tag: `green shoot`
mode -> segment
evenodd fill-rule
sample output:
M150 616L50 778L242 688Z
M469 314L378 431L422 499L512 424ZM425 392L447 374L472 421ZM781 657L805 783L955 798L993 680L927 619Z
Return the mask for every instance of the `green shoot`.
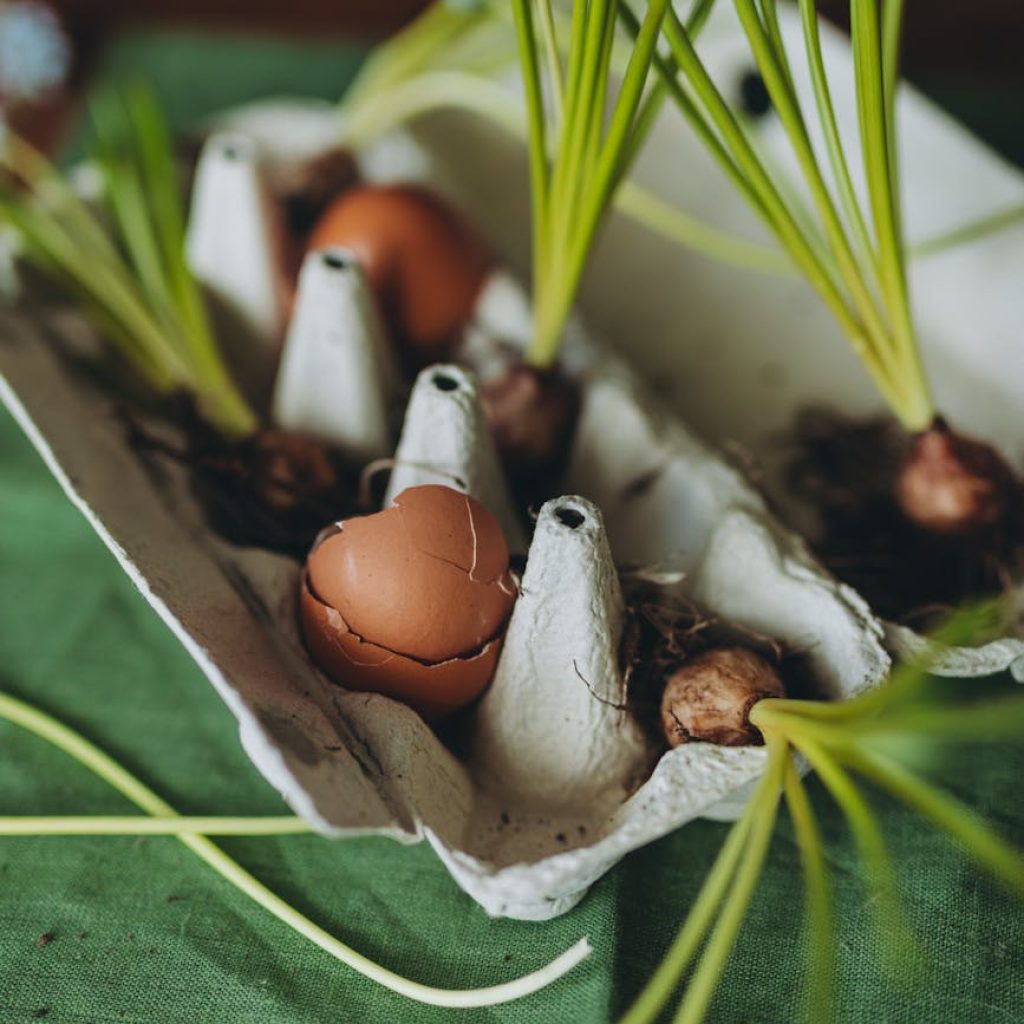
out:
M692 962L714 921L715 916L726 896L747 848L750 835L759 814L770 799L772 782L766 774L761 780L743 814L730 831L686 921L662 962L620 1024L639 1024L655 1019L669 999L679 979Z
M804 1019L832 1020L835 1000L835 924L831 890L823 841L799 771L794 760L790 757L785 765L784 792L798 848L805 881L804 933L807 983L803 1003Z
M79 301L119 357L158 395L181 391L193 395L202 414L229 439L245 436L256 428L256 419L233 382L219 352L198 286L185 263L183 215L169 133L149 93L135 89L96 105L93 115L98 139L96 161L103 176L106 217L93 213L43 157L11 132L4 135L0 152L0 170L9 180L0 190L0 218L10 223L20 235L27 259Z
M998 836L976 814L928 782L887 752L886 739L904 735L934 746L956 742L1021 740L1024 736L1024 699L1018 695L937 705L930 697L925 660L899 667L887 685L840 704L776 699L760 701L751 712L751 720L764 735L768 750L764 773L743 813L732 829L674 944L620 1024L650 1024L662 1012L706 938L704 953L684 992L675 1021L696 1024L702 1019L725 968L761 870L781 794L785 797L804 871L806 979L803 1003L807 1022L833 1017L836 933L825 847L798 766L798 754L807 760L846 817L862 860L866 881L872 889L876 941L889 967L902 972L920 951L902 912L897 879L877 818L856 783L857 776L867 779L949 836L975 863L1010 890L1024 898L1024 855ZM956 615L935 638L937 644L961 643L991 621L992 609L983 607ZM965 722L965 733L956 733L956 721Z
M364 65L339 108L339 141L357 148L395 128L437 110L460 110L477 116L526 142L527 130L522 101L501 81L516 61L515 35L509 5L493 0L459 8L437 0L417 20L377 48ZM710 259L742 269L780 276L795 276L799 271L784 250L744 239L712 224L695 212L682 209L628 178L622 182L613 200L618 209L653 232ZM909 258L929 257L1016 225L1024 218L1024 206L1017 205L919 241L906 249ZM662 76L647 90L626 159L631 163L662 109L670 92ZM542 7L540 28L547 64L553 68L552 41L561 62L569 32L558 6ZM696 38L715 0L696 0L686 23L691 38ZM835 176L843 191L843 215L851 216L849 171L835 170L836 151L829 151ZM623 73L627 55L617 42L613 45L612 68L617 77ZM560 74L554 81L552 107L556 124L561 117ZM860 253L871 248L862 216L856 244ZM667 60L665 73L674 74L674 62ZM800 215L799 199L794 199L796 216ZM820 91L824 79L816 77L815 84ZM781 186L779 173L768 168Z
M558 58L559 45L549 45L547 76L560 116L557 126L548 124L534 15L535 6L548 33L555 36L549 0L513 0L516 33L526 99L533 219L534 336L526 357L536 365L549 366L556 358L564 324L571 310L590 251L635 149L636 132L645 130L641 105L662 24L669 6L668 0L654 0L647 6L609 118L605 116L615 38L616 12L614 0L592 0L574 4L565 69Z
M431 987L395 974L339 941L274 893L206 837L207 830L236 835L267 835L306 830L294 819L195 819L179 816L173 808L119 763L71 728L41 710L13 696L0 692L0 718L31 732L72 757L145 812L146 818L118 819L104 828L112 819L94 818L96 834L145 834L136 823L150 820L153 834L171 834L223 878L285 924L358 973L396 993L428 1005L453 1008L492 1006L525 997L553 983L583 961L590 953L590 945L584 938L540 970L488 988L447 990ZM1 834L89 834L88 819L68 818L66 832L59 832L59 819L46 819L38 832L14 828Z
M678 1024L699 1024L710 1003L734 945L763 867L772 835L788 753L784 742L772 738L768 740L769 755L764 777L767 784L767 791L755 814L747 849L735 875L731 890L723 904L718 922L708 941L706 949L683 998L675 1019Z
M822 52L814 0L799 0L803 37L814 90L813 111L805 110L793 84L790 61L777 20L777 0L734 0L737 13L810 197L811 209L783 191L757 151L749 132L734 115L697 54L690 31L670 11L663 31L674 62L660 61L657 68L669 94L735 186L778 239L795 265L826 303L896 416L908 430L924 430L934 418L934 404L921 362L910 306L899 194L895 100L902 2L890 0L879 18L879 0L851 0L852 35L861 150L868 189L868 209L863 209L853 187L849 161L838 129ZM813 146L808 125L815 116L826 146L831 182ZM622 21L634 32L635 19L623 1Z

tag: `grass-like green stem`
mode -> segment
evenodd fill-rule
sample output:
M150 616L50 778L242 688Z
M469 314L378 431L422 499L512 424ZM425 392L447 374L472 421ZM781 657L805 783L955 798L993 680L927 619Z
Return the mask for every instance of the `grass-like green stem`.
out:
M235 887L284 923L332 956L364 976L401 995L425 1004L450 1008L484 1007L511 1001L531 994L550 984L572 969L590 954L590 946L584 938L543 968L508 982L486 988L459 990L440 989L407 979L379 965L332 936L264 885L204 835L184 833L175 838ZM106 782L147 814L173 825L182 819L173 808L126 769L76 731L41 710L9 694L0 693L0 717L29 731L65 752Z

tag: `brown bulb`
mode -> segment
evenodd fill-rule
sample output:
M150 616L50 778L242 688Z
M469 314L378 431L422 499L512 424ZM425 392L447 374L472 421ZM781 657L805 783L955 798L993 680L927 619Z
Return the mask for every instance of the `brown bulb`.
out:
M943 421L937 420L932 427L916 436L897 477L896 494L899 507L908 520L926 531L947 536L965 535L995 529L1005 524L1012 512L1018 485L1013 470L990 445L953 433Z
M385 318L400 341L417 352L421 363L440 356L454 341L471 316L491 263L486 243L461 214L430 191L418 185L363 185L345 192L329 206L311 233L309 250L335 246L350 249L360 261L379 300Z
M474 699L489 682L495 668L501 640L516 594L509 568L509 551L498 522L480 502L446 486L428 485L403 490L391 508L371 516L349 519L317 546L308 559L300 598L303 635L313 659L330 678L349 689L375 691L400 699L432 719L448 714Z
M561 470L568 458L580 407L577 385L557 369L541 369L525 363L517 363L483 386L481 394L483 411L506 471L515 488L529 498L542 497L544 489Z
M746 648L734 647L709 650L687 661L670 676L662 697L661 708L662 730L669 745L674 747L686 742L700 741L729 746L758 744L762 742L761 734L749 721L750 710L762 699L785 696L784 686L776 671L765 658Z

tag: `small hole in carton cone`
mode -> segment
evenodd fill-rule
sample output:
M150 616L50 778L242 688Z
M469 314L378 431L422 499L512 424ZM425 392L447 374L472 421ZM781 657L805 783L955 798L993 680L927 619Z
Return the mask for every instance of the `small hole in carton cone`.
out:
M555 515L562 524L571 529L575 529L582 525L585 520L584 515L577 510L567 506L563 506L555 509Z
M456 391L459 386L459 382L451 376L443 373L436 373L432 379L433 383L438 390L446 392Z
M327 252L322 255L322 262L329 268L333 270L345 270L349 265L349 260L339 253L335 252Z

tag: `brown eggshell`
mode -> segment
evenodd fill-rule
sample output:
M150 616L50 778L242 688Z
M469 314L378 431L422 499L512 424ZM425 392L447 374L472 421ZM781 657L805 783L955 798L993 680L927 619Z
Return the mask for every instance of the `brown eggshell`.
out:
M456 211L431 192L417 185L364 185L346 191L329 206L311 233L308 248L314 250L336 245L352 250L360 261L393 329L407 345L436 352L452 341L469 318L491 263L486 245L470 224Z
M439 662L481 647L499 633L514 604L515 588L508 574L508 548L498 522L478 501L440 484L407 489L395 498L395 507L370 516L348 519L337 533L323 541L309 557L307 568L310 586L319 599L339 613L351 631L370 644L425 662Z
M392 652L363 640L350 631L342 616L334 609L317 599L304 579L300 598L301 624L306 645L315 663L335 682L349 689L380 693L406 703L430 721L440 719L469 703L481 693L494 675L503 637L498 636L469 657L458 657L432 664L427 664Z

